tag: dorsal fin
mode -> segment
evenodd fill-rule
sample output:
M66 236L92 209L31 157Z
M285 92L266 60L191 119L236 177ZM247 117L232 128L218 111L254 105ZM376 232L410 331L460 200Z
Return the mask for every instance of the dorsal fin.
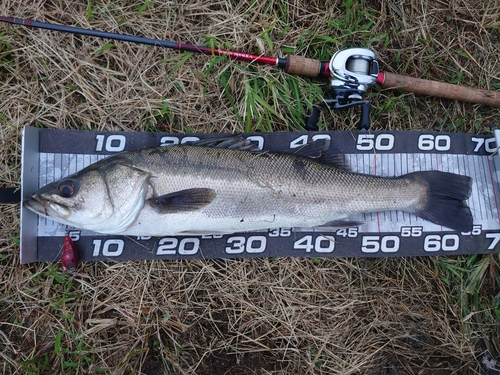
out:
M341 169L345 171L351 172L351 169L347 159L345 155L341 154L327 154L329 155L324 155L316 159L318 161L325 164L331 165L337 168Z
M186 143L193 146L208 147L218 148L235 149L242 151L261 151L256 143L254 143L241 136L229 136L231 137L215 138L205 139L197 141Z
M347 171L351 170L344 155L331 149L331 139L322 138L320 139L314 140L307 143L289 153L300 156L314 159L319 162L334 166ZM330 153L326 154L327 150Z
M297 148L290 151L291 153L302 156L316 159L322 157L325 153L330 147L330 139L321 138L323 139L312 140L301 146Z
M347 171L350 169L346 160L345 156L339 153L334 153L324 154L330 147L331 142L330 139L322 138L320 139L311 141L296 149L291 150L279 151L278 152L290 154L314 159L317 161L325 163ZM237 135L227 137L206 139L185 143L192 146L234 149L242 151L261 152L267 152L260 149L257 144L241 136Z

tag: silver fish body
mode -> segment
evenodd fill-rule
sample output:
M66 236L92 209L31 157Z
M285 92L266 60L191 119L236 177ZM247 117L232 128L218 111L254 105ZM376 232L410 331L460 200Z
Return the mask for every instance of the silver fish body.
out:
M464 201L471 195L471 181L470 177L437 171L417 172L394 178L385 178L348 172L342 168L310 158L285 153L255 152L221 148L182 145L147 149L123 153L95 163L73 175L48 185L35 193L25 204L32 211L62 223L103 233L139 236L154 236L243 232L270 228L291 227L310 227L336 223L354 214L390 210L400 210L413 213L438 224L462 231L471 230L473 216Z

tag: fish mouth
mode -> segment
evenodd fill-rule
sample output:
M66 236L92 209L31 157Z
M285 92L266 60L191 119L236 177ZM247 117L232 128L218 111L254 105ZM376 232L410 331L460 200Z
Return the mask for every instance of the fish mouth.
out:
M63 218L67 217L70 213L69 208L54 201L45 199L37 194L33 194L30 198L24 201L24 205L29 209L34 212L42 216L50 218L56 217Z
M45 215L43 216L47 215L47 213L44 202L37 194L33 194L30 198L26 199L24 202L25 207L38 214Z

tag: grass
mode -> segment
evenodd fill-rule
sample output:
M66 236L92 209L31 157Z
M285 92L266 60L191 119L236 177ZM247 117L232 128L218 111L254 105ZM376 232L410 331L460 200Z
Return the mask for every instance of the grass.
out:
M435 373L480 374L483 356L500 358L500 331L499 259L497 255L431 258L363 259L283 258L269 259L83 263L74 274L62 273L59 264L35 264L19 266L19 205L0 206L0 374L346 374L363 373L390 374ZM251 65L214 57L1 24L0 33L0 172L4 186L19 186L21 126L30 124L46 128L223 133L302 130L304 116L324 98L328 82L291 76L272 67ZM243 51L283 57L290 53L328 61L339 48L359 46L372 47L385 71L487 89L500 89L498 50L500 31L498 3L466 0L459 3L392 1L233 1L205 2L119 1L30 2L30 6L8 0L0 5L0 14ZM372 129L439 130L489 134L491 124L499 122L499 109L373 88L366 94L372 103ZM322 111L320 118L321 130L355 130L359 111Z
M497 253L483 256L475 255L467 257L449 258L441 258L436 262L437 272L449 290L449 302L456 305L464 318L464 328L469 335L480 333L480 346L486 351L499 353L499 343L497 339L500 334L500 292L498 288L500 284L500 258Z

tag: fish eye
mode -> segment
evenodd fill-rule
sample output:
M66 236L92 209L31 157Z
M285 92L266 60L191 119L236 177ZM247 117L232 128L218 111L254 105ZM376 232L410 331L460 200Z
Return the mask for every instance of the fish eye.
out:
M59 184L58 189L59 194L63 197L68 198L72 196L73 196L76 191L76 186L74 182L70 180L66 180Z

